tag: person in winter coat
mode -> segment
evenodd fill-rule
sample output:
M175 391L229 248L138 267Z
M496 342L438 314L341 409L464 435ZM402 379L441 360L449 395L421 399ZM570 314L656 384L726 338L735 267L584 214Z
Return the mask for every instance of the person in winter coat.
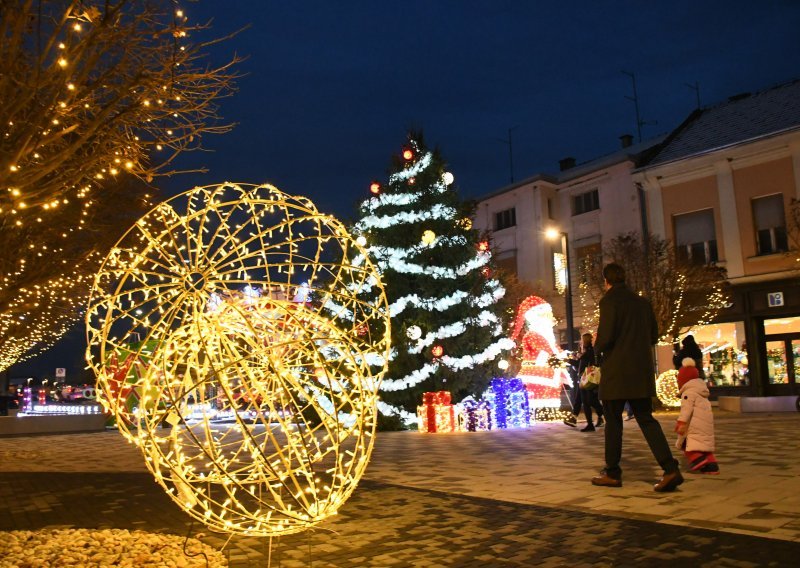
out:
M681 368L683 360L688 357L693 359L695 363L695 366L701 378L705 378L702 363L702 352L693 335L689 334L682 340L680 350L677 351L673 357L674 368L678 370Z
M582 407L583 408L587 423L586 427L582 428L581 432L589 432L594 431L604 423L602 406L598 397L596 388L588 389L581 389L577 383L575 389L575 398L571 415L564 419L564 423L575 428L577 424L577 418ZM581 353L579 357L571 360L576 370L576 374L579 379L588 367L596 365L595 351L592 342L593 338L591 332L582 334ZM597 425L593 423L592 407L596 410L598 415Z
M599 323L594 348L602 359L602 373L599 389L599 397L603 404L605 423L605 468L591 480L593 486L622 487L622 471L620 465L622 454L623 423L622 416L626 401L630 403L635 419L664 474L654 486L656 492L673 491L684 481L659 422L652 415L652 397L656 396L653 351L658 338L658 328L652 306L648 300L629 288L625 283L625 269L617 263L610 263L603 268L606 291L599 304Z
M709 399L709 391L704 380L700 376L693 358L688 357L682 360L683 365L678 372L677 380L681 399L681 409L675 429L679 436L676 444L677 448L683 450L689 462L689 469L690 473L719 474L719 466L714 455L715 441L713 416Z

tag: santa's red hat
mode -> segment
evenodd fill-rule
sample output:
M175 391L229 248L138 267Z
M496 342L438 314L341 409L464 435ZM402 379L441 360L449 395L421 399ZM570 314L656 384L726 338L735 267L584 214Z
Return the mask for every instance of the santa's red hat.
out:
M525 314L530 310L534 308L541 309L543 313L551 309L550 303L538 296L529 296L522 302L518 308L514 324L514 329L511 336L514 341L518 339L524 329L525 321Z
M682 360L682 367L678 370L677 379L679 389L681 389L688 381L699 378L699 372L695 365L696 365L694 359L687 357Z

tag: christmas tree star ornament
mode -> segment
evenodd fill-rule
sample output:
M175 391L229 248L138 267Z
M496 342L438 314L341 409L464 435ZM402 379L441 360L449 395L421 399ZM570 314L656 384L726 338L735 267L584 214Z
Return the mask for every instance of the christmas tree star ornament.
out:
M366 253L337 219L319 212L307 198L287 195L271 185L224 184L191 189L157 206L138 221L111 250L97 274L87 312L88 361L97 377L101 404L115 417L120 433L139 448L156 482L191 516L214 531L253 536L272 536L302 531L335 514L353 492L369 461L375 432L377 393L389 356L389 310L379 273L367 257L355 264L351 258ZM367 288L373 293L368 303L358 298L358 291ZM134 407L126 404L131 391L141 397Z

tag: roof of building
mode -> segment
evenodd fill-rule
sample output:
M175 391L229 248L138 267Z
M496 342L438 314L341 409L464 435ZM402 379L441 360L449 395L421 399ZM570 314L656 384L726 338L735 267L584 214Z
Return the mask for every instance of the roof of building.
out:
M731 97L724 103L694 111L683 123L670 134L661 146L642 166L648 167L714 151L800 128L800 80L794 80L754 94L747 93Z
M490 193L477 198L480 201L502 194L517 188L531 184L538 181L542 181L557 185L626 161L630 161L637 165L637 163L647 151L655 147L665 139L667 135L660 136L622 148L612 153L598 157L556 173L539 173L500 188Z

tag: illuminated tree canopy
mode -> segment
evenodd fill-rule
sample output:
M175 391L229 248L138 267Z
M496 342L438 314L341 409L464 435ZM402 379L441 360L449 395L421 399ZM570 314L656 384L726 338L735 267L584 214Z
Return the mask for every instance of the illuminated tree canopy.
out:
M673 243L654 235L649 235L645 239L638 232L618 235L603 247L604 262L617 262L626 269L626 282L631 289L648 298L652 303L661 336L660 343L673 343L675 338L697 326L710 322L728 302L728 291L725 268L710 264L694 264L677 260ZM596 325L597 307L604 292L602 266L594 265L579 268L584 281L579 287L580 303L584 311L584 323L589 326Z
M110 245L153 200L153 189L147 185L159 176L181 172L172 163L182 152L199 148L203 135L226 132L232 127L219 121L216 102L232 93L237 57L218 67L205 65L203 51L211 42L194 40L204 34L205 25L190 25L186 14L172 1L135 2L130 0L104 1L3 0L0 6L0 242L4 244L0 263L0 370L34 354L60 337L79 317L77 306L85 303L89 280Z

